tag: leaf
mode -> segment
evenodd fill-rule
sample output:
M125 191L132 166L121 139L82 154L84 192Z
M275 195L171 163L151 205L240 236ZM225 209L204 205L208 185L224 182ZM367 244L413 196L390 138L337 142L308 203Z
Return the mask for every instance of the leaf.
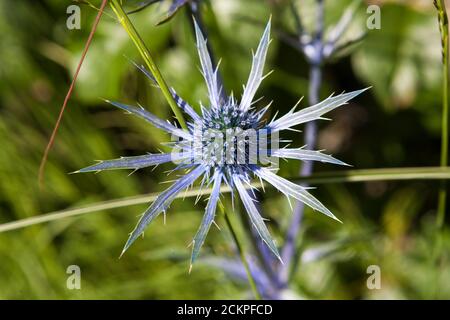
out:
M276 257L281 261L281 258L278 252L278 249L265 224L253 201L254 201L242 184L241 179L238 175L233 175L233 182L237 190L249 216L253 226L254 226L262 240L263 240Z
M263 75L264 67L268 49L270 41L270 33L271 21L269 20L261 39L256 53L253 57L252 68L246 86L245 85L243 96L240 105L240 109L245 111L250 108L256 92L264 78Z
M157 23L157 25L160 25L165 23L172 19L174 15L178 12L178 10L190 1L191 0L173 0L171 5L168 11L163 18L160 19Z
M213 67L210 55L207 46L207 42L204 38L201 30L194 18L194 24L197 42L197 46L199 58L201 63L202 71L208 90L209 94L209 99L212 107L219 108L221 104L220 98L221 96L220 92L222 88L219 88L217 70L213 70Z
M150 154L139 156L126 157L122 157L118 159L108 160L103 160L96 164L79 170L73 173L95 172L107 170L126 169L133 169L135 170L172 161L176 161L182 159L188 155L186 154L168 153L164 154L162 153L160 154Z
M153 4L164 1L162 0L135 0L133 1L127 1L127 5L130 2L135 2L139 1L139 2L136 6L135 4L135 8L127 12L127 14L131 14L139 12L143 10Z
M168 122L161 119L152 114L141 107L136 107L116 102L111 101L107 100L105 101L117 107L126 111L131 114L135 115L145 120L150 123L154 126L167 132L183 138L187 140L192 140L192 136L188 132L178 128Z
M329 155L324 154L319 151L302 149L303 148L295 149L284 148L282 149L275 150L271 152L271 156L283 158L295 159L305 161L316 161L335 164L340 165L349 166L349 165Z
M205 172L205 168L202 166L198 166L178 180L170 187L160 194L148 209L144 213L138 223L136 227L132 232L123 249L121 255L123 255L126 251L134 242L144 231L147 226L162 212L167 209L171 202L175 199L176 195L193 183L194 183L197 178Z
M287 196L291 196L300 201L311 207L311 208L320 212L340 222L340 220L333 215L323 204L307 191L305 188L279 176L273 173L269 170L265 168L254 168L254 173L261 178L265 180L274 186L274 187Z
M191 260L191 267L197 258L199 254L201 248L206 238L208 232L214 220L216 209L220 194L220 188L222 180L222 175L218 170L214 176L213 180L214 184L212 190L210 198L207 205L205 213L200 226L194 238L192 247L193 247L192 251Z
M273 131L277 131L289 129L297 125L311 121L322 119L322 115L335 109L340 106L347 104L347 102L360 94L370 88L363 89L341 94L336 96L331 96L315 105L308 107L296 112L295 113L293 109L289 112L280 118L276 120L271 122L267 127Z
M177 94L174 88L170 88L170 92L171 92L173 98L180 109L181 109L191 117L195 122L196 123L200 123L202 120L192 107ZM154 76L142 65L137 64L133 61L131 61L133 65L145 75L151 82L154 85L160 89L160 87L157 82Z

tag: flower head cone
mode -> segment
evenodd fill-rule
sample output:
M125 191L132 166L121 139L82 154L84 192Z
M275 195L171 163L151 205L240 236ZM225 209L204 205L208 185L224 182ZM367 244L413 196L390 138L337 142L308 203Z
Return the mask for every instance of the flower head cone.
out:
M295 126L311 121L322 119L324 114L346 103L366 89L351 92L329 97L318 104L297 111L293 109L285 115L268 122L262 119L269 106L257 111L253 106L256 92L264 77L263 71L270 40L270 21L263 34L256 52L253 56L251 71L240 102L232 96L226 97L223 93L218 80L217 69L214 69L207 49L206 42L199 28L195 22L197 45L202 72L208 89L209 106L201 106L201 114L197 112L171 89L172 94L177 104L191 119L186 130L181 129L172 124L157 117L144 109L115 102L109 102L115 106L137 116L177 138L171 145L174 149L169 153L161 153L107 160L80 170L77 172L93 172L117 169L130 169L134 170L169 162L177 163L176 169L181 169L187 171L167 189L163 191L143 214L136 227L131 233L122 253L126 251L152 221L167 209L178 194L200 179L202 186L211 186L211 192L202 221L192 243L191 265L197 259L210 227L214 222L216 210L220 197L220 190L222 183L230 186L233 192L238 194L246 210L252 225L260 237L277 258L281 260L276 244L269 231L255 204L254 189L250 183L253 176L271 185L287 196L302 202L317 211L337 220L333 214L305 188L275 174L270 166L279 158L309 161L318 161L341 165L346 164L321 152L298 148L279 147L279 143L285 142L277 137L281 130L294 130ZM154 80L151 74L141 66L136 66L150 78Z

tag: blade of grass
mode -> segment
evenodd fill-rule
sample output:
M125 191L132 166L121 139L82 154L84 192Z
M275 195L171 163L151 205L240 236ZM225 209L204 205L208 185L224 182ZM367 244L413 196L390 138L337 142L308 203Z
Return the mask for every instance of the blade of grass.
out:
M448 19L444 0L435 0L434 3L438 11L439 26L442 43L442 56L443 66L442 73L443 71L442 89L443 93L442 100L442 117L441 140L441 157L440 164L442 167L446 167L448 162L448 98L449 73L448 66L449 42ZM446 200L446 183L443 181L440 188L439 194L437 218L436 219L436 225L440 228L443 226L445 218Z
M419 180L446 180L450 179L450 167L425 167L421 168L400 168L378 169L353 170L315 174L308 177L296 177L288 179L299 183L309 183L314 184L337 183L364 182L373 181ZM100 202L77 208L71 208L40 215L6 223L0 225L0 233L26 227L33 225L94 212L142 204L154 201L160 192L149 194ZM209 194L212 190L208 188L194 188L177 196L176 198L200 196ZM230 192L230 188L224 185L221 189L221 193ZM252 186L261 187L260 183L254 182ZM264 187L270 188L269 185Z
M119 21L130 37L137 48L147 66L151 72L158 84L164 96L172 110L179 123L183 129L187 130L187 126L184 118L168 87L149 50L146 46L142 39L122 7L118 0L111 0L110 4Z
M69 100L73 92L75 85L77 79L82 65L84 61L95 33L101 17L103 13L108 0L102 0L101 6L98 12L91 30L87 40L79 62L74 75L70 86L64 100L63 104L61 108L56 122L49 140L44 152L44 154L41 160L38 176L39 185L42 187L45 165L47 161L49 153L53 145L66 108Z
M448 18L444 0L434 0L434 4L438 12L438 19L442 45L442 113L441 136L441 156L440 163L441 167L446 167L448 162L448 98L449 72L448 68L449 48L449 41ZM434 298L438 296L441 284L439 280L441 272L441 268L439 266L443 248L443 228L445 220L446 202L447 193L446 188L447 186L446 181L441 181L438 197L438 205L436 219L436 226L439 231L435 233L434 246L431 252L432 252L430 262L434 280L430 286Z
M414 168L391 168L369 169L345 170L320 173L316 173L308 177L303 177L299 178L295 177L288 180L294 180L300 183L318 184L333 183L340 183L380 181L412 180L446 180L450 179L450 167L416 167Z

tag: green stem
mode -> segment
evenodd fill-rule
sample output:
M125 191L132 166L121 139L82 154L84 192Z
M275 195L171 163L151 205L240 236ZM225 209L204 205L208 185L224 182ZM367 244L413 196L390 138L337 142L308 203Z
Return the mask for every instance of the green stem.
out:
M443 92L442 101L442 117L441 140L441 156L440 163L441 167L446 167L448 162L448 102L449 69L448 60L449 51L448 24L448 19L444 0L436 0L435 5L438 11L439 25L442 43L443 77L442 88ZM438 228L442 227L445 221L446 199L446 182L442 180L439 192L438 203L438 208L436 220L436 224Z
M448 72L449 46L449 42L448 19L444 0L435 0L434 3L438 12L438 19L442 45L442 60L443 64L442 73L442 116L441 139L441 156L440 163L441 167L446 167L448 162L448 94L449 76ZM434 289L432 293L435 298L440 294L440 277L441 271L439 267L440 258L442 257L443 227L445 219L446 203L447 192L446 191L446 181L441 181L438 197L438 206L436 218L436 226L440 231L435 233L435 239L434 246L432 251L431 260L432 267L435 267L433 274L434 278L432 289Z
M441 167L446 167L448 162L448 85L449 81L448 76L448 59L445 60L443 74L444 77L443 82L443 98L442 125L441 151ZM438 208L437 223L438 227L442 227L444 223L445 218L446 202L446 182L442 180L439 195L439 201ZM445 49L447 53L448 49Z
M234 228L231 220L227 212L229 212L222 207L224 206L219 206L223 214L224 214L225 220L232 236L234 241L236 244L240 257L246 271L248 281L256 299L261 300L262 298L258 290L254 279L249 267L245 254L242 243L239 238Z
M177 119L183 129L187 130L187 126L183 116L170 91L161 73L156 65L150 52L125 12L122 7L118 0L111 0L110 4L119 21L126 31L134 43L150 71L155 78L163 94L171 108Z
M441 167L446 167L448 162L448 102L447 104L448 96L448 74L446 74L444 81L444 88L443 97L444 101L443 104L442 127L442 135L441 142L442 140L441 153ZM447 185L446 181L441 181L440 189L439 191L438 210L436 224L440 229L443 225L445 220L446 200L447 195L446 188L447 190ZM445 70L448 70L448 64L445 65Z
M450 167L443 168L439 167L418 167L416 168L402 168L349 170L345 170L336 172L318 173L314 174L309 177L290 177L289 180L298 183L320 184L333 183L349 183L373 181L389 181L412 180L450 180ZM23 219L0 224L0 233L39 224L90 213L148 203L155 201L160 192L154 193L122 198L89 204L83 207L71 208L39 215ZM187 191L179 193L175 198L181 198L207 195L211 193L211 188L193 188ZM226 186L222 186L219 192L224 193L230 192L230 187ZM252 186L260 188L261 184L255 181ZM265 184L265 187L269 188L271 187Z

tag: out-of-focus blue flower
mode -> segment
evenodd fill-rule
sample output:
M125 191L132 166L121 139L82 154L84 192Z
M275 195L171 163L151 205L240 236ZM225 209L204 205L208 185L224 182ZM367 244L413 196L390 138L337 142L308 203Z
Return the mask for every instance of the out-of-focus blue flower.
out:
M177 13L179 9L186 5L191 5L195 6L202 0L171 0L171 2L170 6L167 11L157 24L161 24L168 21L169 20ZM136 8L127 13L129 13L129 14L137 12L142 10L153 4L160 3L164 2L164 0L143 0L145 1L141 1L137 4Z
M316 1L320 18L316 18L318 27L314 33L308 32L304 26L300 15L296 7L295 2L291 0L289 2L290 11L293 16L295 24L295 33L288 32L280 30L276 31L280 39L302 53L311 65L319 65L344 54L348 53L349 49L362 41L366 35L365 31L361 29L361 33L353 38L344 41L344 36L354 19L357 8L361 5L361 0L353 0L343 13L339 20L336 24L329 26L324 26L323 19L324 1ZM258 22L248 16L244 18L249 21ZM323 31L327 29L326 33Z
M183 130L168 122L158 118L141 107L136 107L114 102L109 103L139 117L178 138L170 144L174 150L170 153L161 153L107 160L80 170L77 172L94 172L116 169L131 169L135 170L172 161L178 165L175 169L185 169L186 173L161 194L143 214L124 247L124 253L137 238L156 217L165 212L177 194L189 187L202 176L201 186L212 185L212 189L201 224L193 240L192 247L191 265L197 259L201 247L214 220L217 206L220 196L220 187L224 183L239 195L252 223L258 234L276 257L280 259L277 247L255 205L254 188L250 183L253 175L270 184L287 196L303 202L311 208L337 220L335 216L305 188L275 174L270 166L280 158L308 161L318 161L342 165L346 164L321 152L298 148L278 147L279 143L287 142L278 138L278 132L284 130L293 130L295 126L310 121L321 119L324 114L346 103L366 89L329 97L320 103L298 111L292 110L283 116L268 122L262 119L269 106L257 111L253 106L256 91L264 78L263 71L270 40L270 21L266 27L257 50L253 57L251 72L239 103L232 95L225 99L218 81L217 68L213 68L205 40L196 22L195 25L196 35L202 73L208 89L209 103L207 107L202 105L200 115L172 89L172 94L178 105L191 119L188 123L188 130ZM154 80L151 74L141 66L137 66L149 79ZM263 156L267 156L268 161L262 163Z

